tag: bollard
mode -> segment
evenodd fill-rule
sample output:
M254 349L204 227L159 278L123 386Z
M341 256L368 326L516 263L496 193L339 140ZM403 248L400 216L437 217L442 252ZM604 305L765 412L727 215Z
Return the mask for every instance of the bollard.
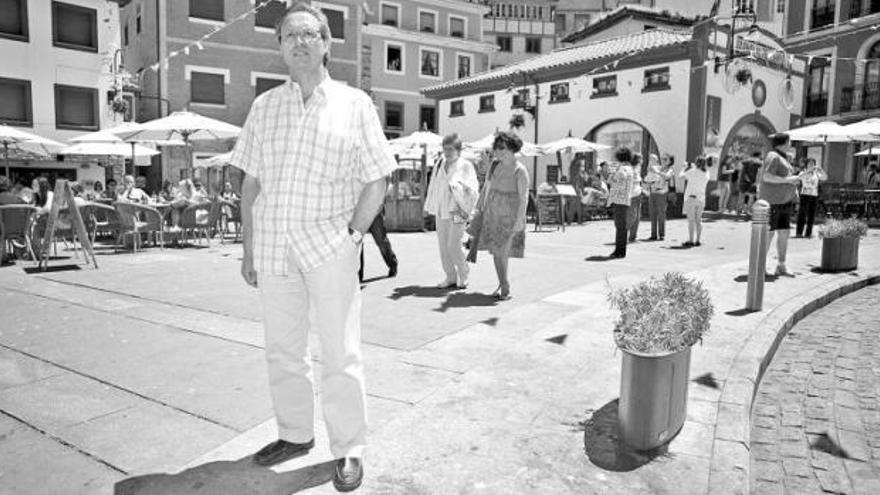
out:
M766 255L768 244L769 230L768 225L770 204L764 200L759 200L754 203L752 210L752 224L749 259L746 310L760 311L762 307L766 262Z

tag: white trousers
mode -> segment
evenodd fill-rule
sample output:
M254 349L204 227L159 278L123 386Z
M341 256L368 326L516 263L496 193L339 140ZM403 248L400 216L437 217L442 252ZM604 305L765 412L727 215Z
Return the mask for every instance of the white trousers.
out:
M463 284L467 282L469 272L469 268L466 261L466 256L462 244L462 240L465 227L465 223L455 223L450 219L438 219L436 221L436 228L441 261L446 277L446 282L450 282Z
M308 344L308 330L316 331L321 344L322 380L322 405L332 454L336 457L361 457L365 446L367 428L364 378L361 350L361 295L357 275L359 261L357 246L347 241L339 256L308 272L297 271L294 260L290 260L291 271L287 276L259 275L258 279L263 309L270 386L280 438L291 442L302 443L314 439L314 387Z

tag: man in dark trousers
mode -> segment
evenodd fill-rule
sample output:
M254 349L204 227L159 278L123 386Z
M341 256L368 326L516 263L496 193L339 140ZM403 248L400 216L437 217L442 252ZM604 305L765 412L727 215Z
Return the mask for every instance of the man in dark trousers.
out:
M384 206L383 206L369 227L369 231L379 249L385 263L388 268L388 277L392 278L397 275L398 261L387 236L387 232L384 223ZM360 253L360 266L358 274L361 283L364 279L364 254L362 245Z

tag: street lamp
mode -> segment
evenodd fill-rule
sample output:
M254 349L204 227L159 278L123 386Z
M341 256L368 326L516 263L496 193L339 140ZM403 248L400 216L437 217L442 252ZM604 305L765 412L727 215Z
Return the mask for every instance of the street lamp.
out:
M733 2L731 16L727 18L716 17L715 20L724 19L729 19L731 23L730 33L727 40L727 52L724 57L720 56L715 56L715 73L718 73L719 69L722 65L726 67L731 62L746 55L737 51L735 40L738 21L743 22L742 26L749 25L749 31L747 37L751 36L758 31L757 20L757 16L754 7L754 0L741 0Z

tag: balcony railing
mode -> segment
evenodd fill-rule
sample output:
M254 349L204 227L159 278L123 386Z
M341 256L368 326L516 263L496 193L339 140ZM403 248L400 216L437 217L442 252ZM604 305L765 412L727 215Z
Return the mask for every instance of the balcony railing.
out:
M822 93L808 95L807 99L805 115L807 117L814 117L827 115L828 92L824 92Z
M834 23L835 8L834 4L813 8L811 18L811 29L817 29L829 26Z
M880 109L880 82L873 82L863 85L858 85L854 87L844 87L841 91L840 113L846 112L874 110Z

